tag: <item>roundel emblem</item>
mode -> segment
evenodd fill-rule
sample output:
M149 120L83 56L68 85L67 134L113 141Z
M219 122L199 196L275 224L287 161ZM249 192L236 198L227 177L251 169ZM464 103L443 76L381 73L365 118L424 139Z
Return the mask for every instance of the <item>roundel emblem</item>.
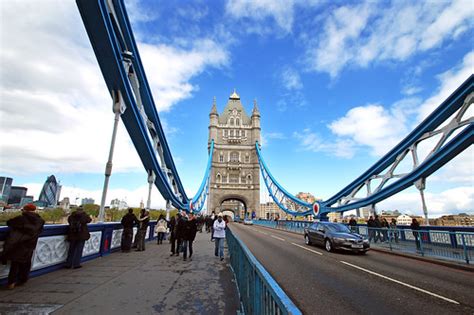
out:
M315 203L314 202L312 206L313 214L316 216L318 216L320 209L320 207L318 203L316 202Z

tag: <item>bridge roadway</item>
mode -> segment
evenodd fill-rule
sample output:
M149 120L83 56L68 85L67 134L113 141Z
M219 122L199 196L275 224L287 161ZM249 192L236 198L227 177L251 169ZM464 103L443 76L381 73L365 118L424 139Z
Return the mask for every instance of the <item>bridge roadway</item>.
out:
M84 315L93 314L215 314L235 314L239 308L238 294L232 273L226 262L222 262L214 256L214 243L210 243L210 234L198 232L194 246L193 261L183 261L181 257L170 257L170 247L168 242L158 246L155 242L147 242L145 252L115 253L83 263L81 269L63 269L30 279L26 285L10 290L0 290L0 314L70 314Z
M305 245L302 236L289 232L262 227L232 223L230 228L246 245L304 314L470 314L474 314L474 273L437 265L408 258L370 251L365 256L348 253L328 253L323 248Z

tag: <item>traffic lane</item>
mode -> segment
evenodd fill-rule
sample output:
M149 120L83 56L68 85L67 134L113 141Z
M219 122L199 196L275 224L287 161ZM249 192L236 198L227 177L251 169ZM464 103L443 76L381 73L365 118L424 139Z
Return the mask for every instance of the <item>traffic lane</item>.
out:
M340 252L330 253L326 252L323 247L309 246L308 247L324 253L333 259L350 263L376 273L422 288L431 292L437 292L448 298L455 300L468 307L468 309L474 309L474 273L468 271L451 268L427 262L404 257L391 255L374 251L370 251L365 255L360 255ZM253 227L261 231L289 239L298 244L305 245L303 236L293 233L280 230L276 230L254 225Z
M353 313L411 313L423 311L435 314L448 312L453 313L466 313L464 307L453 304L418 291L413 290L359 270L335 260L330 253L323 252L314 247L307 247L324 254L320 255L301 248L298 243L298 235L291 235L287 233L274 233L276 231L233 224L231 227L246 244L252 252L299 307L306 313L314 313L315 309L322 312ZM286 240L284 241L278 240L275 236Z

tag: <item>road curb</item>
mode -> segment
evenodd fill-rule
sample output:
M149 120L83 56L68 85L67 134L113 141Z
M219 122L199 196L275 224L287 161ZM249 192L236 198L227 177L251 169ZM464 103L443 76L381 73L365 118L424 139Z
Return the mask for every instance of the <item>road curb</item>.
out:
M474 272L474 266L468 265L463 265L452 262L436 259L424 257L417 256L402 252L397 252L376 248L371 246L369 251L374 251L389 254L391 255L404 257L416 260L422 261L439 265L451 268L470 272ZM255 226L259 226L271 230L275 230L282 231L298 235L303 235L297 232L280 229L276 229L269 227L261 225L255 224Z

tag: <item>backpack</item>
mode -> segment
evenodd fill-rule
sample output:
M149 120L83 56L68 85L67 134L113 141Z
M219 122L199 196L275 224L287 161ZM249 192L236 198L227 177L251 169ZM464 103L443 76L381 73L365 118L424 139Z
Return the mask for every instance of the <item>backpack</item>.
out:
M82 225L80 220L74 220L70 223L70 227L69 228L71 233L78 234L82 231Z

